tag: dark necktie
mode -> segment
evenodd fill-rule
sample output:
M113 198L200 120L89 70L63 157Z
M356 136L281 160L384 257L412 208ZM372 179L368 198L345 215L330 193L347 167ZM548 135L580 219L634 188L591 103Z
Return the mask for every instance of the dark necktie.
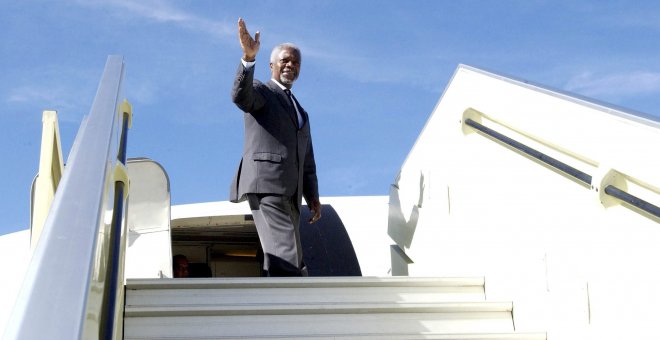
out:
M299 128L301 128L302 124L302 118L300 106L297 101L295 97L289 89L285 89L284 91L287 95L296 112L298 127Z

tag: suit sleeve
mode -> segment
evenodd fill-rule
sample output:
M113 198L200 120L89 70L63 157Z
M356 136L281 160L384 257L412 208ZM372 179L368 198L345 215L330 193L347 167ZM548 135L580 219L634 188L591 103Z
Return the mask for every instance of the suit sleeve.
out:
M261 93L257 90L255 85L259 85L254 82L254 67L246 67L240 64L237 73L232 89L232 101L243 111L247 113L251 112L252 113L258 111L265 106L265 99Z
M305 157L303 173L303 195L308 205L315 199L319 200L318 183L316 172L316 167L313 148L312 140L310 135L309 143Z

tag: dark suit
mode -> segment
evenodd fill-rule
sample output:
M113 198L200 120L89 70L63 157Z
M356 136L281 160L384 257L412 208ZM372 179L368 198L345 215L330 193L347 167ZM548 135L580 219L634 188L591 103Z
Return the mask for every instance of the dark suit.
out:
M280 269L269 268L273 263L282 260L298 269L302 262L302 250L300 246L298 229L299 213L302 197L309 203L318 199L318 188L315 163L308 115L300 105L299 110L303 120L300 129L295 108L285 92L272 80L265 84L254 79L254 67L247 68L240 64L232 91L232 100L244 113L244 145L241 163L231 185L230 201L238 202L249 199L261 241L266 257L264 268L273 274ZM271 197L262 202L265 196L280 197L283 203L273 206L277 200ZM273 218L267 216L256 216L270 213L286 215ZM267 204L265 208L260 208L261 204ZM287 231L281 232L284 227Z

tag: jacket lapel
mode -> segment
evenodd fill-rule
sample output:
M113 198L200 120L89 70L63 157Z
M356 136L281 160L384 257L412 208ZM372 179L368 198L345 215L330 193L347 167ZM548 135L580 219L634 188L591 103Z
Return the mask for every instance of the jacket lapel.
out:
M278 99L282 105L286 110L292 123L298 130L298 121L296 112L287 94L271 79L268 83L269 88L273 91Z

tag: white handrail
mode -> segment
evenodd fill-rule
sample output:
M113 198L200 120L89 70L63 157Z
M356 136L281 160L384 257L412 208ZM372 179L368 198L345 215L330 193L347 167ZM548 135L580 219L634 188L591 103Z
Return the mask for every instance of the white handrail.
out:
M5 333L6 339L78 339L99 338L109 331L103 327L107 305L107 281L109 248L115 191L115 175L118 164L117 157L122 120L118 113L124 68L123 58L119 56L109 56L90 113L78 132L61 181L26 275L24 282Z

